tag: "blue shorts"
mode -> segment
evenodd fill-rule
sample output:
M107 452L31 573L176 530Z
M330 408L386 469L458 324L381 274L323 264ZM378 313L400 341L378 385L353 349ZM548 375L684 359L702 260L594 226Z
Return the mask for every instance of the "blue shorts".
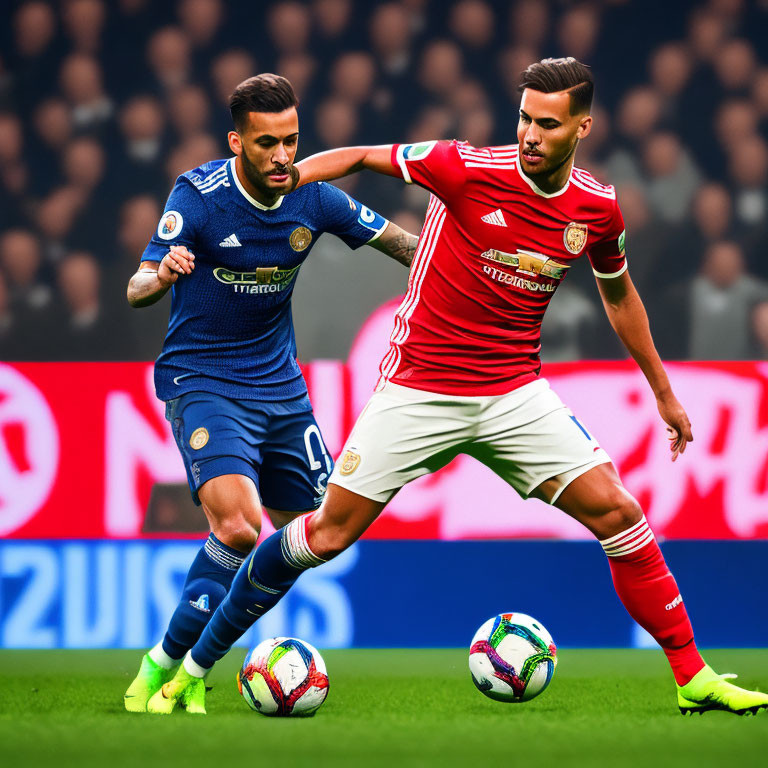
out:
M312 410L295 411L295 405L277 402L237 401L207 392L190 392L166 403L166 415L183 458L193 499L199 505L198 489L208 480L225 474L241 474L253 479L265 507L288 512L302 512L316 509L321 503L333 462L326 449Z

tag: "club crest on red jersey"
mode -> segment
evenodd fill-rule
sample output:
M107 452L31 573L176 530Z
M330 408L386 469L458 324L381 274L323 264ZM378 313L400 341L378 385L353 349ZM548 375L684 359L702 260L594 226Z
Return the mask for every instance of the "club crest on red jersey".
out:
M567 250L572 254L577 255L583 250L587 240L588 232L588 225L574 222L570 222L565 228L563 238L564 244Z

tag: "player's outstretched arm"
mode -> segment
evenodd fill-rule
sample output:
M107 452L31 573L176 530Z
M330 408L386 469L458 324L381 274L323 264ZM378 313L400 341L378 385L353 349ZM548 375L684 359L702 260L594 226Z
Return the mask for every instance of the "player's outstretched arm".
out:
M418 237L404 230L390 221L379 237L368 244L409 268L412 263L414 255L418 245Z
M687 443L693 440L690 422L684 409L674 394L651 335L647 316L643 303L627 271L615 278L596 278L605 310L611 325L630 354L642 370L656 397L659 413L668 426L673 461L685 450Z
M141 262L138 270L130 279L127 290L127 300L132 307L139 308L151 305L161 299L181 274L191 274L194 268L194 255L184 246L170 246L169 251L160 262L150 261Z
M387 175L398 176L399 174L391 159L392 145L378 145L341 148L331 150L313 155L303 160L293 167L296 173L294 177L295 188L311 182L333 180L366 169Z

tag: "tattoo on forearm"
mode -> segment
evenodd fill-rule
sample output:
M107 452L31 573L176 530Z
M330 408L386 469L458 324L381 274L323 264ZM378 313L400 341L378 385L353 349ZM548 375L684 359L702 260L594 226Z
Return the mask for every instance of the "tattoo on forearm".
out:
M418 243L418 237L402 230L390 238L387 243L387 253L394 259L410 268Z

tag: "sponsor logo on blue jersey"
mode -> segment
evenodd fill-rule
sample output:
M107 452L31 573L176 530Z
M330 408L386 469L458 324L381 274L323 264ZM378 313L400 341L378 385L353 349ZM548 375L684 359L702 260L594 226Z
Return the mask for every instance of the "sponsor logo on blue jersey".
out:
M242 272L234 271L218 266L213 272L214 277L220 282L232 286L235 293L272 293L282 291L289 287L297 274L300 266L287 269L283 269L276 267L263 267L251 272Z

